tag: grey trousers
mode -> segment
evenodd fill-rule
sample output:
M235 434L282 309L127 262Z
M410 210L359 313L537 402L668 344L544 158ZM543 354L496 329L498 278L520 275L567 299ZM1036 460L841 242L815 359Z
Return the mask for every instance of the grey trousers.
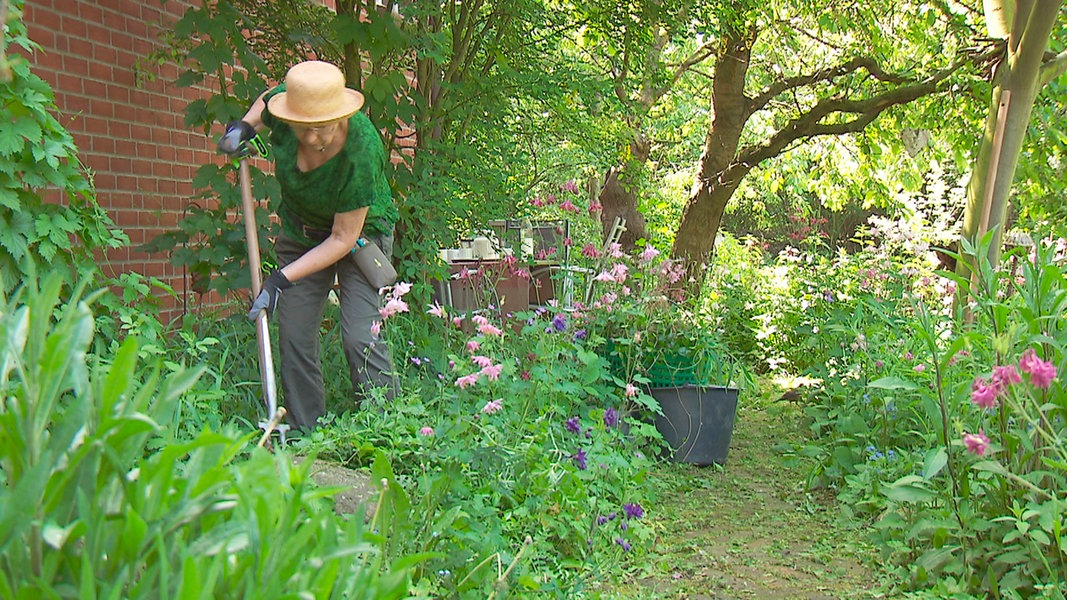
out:
M380 319L378 290L371 287L350 256L346 256L334 265L294 282L294 286L281 293L274 318L279 328L281 375L282 390L290 424L305 431L314 428L325 411L324 377L338 377L337 373L322 373L320 328L328 298L336 277L339 287L341 337L353 390L353 408L357 408L367 397L371 387L381 388L387 400L396 396L399 386L388 346L371 332L372 324ZM274 246L280 268L296 260L310 249L280 234ZM386 256L391 255L392 235L369 239L379 244Z

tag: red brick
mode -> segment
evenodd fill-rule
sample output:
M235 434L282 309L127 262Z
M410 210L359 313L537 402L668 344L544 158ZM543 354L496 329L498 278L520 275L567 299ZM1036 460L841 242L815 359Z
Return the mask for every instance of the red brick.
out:
M102 173L98 172L94 174L94 182L97 192L114 190L116 187L116 179L114 175L110 173Z
M98 2L77 2L77 13L81 20L96 23L103 23L104 19L104 13L103 9L97 6Z
M84 130L90 134L105 135L108 133L108 123L103 119L91 116L85 116L82 121L84 124Z
M30 2L24 8L24 20L27 26L33 26L54 31L61 31L62 17L59 12L43 6L43 3L35 2Z
M118 142L132 139L132 127L130 122L124 121L111 121L108 133ZM128 148L124 149L122 144L119 144L118 149L119 152L130 152Z
M90 101L90 110L95 116L99 116L111 119L115 117L117 112L113 103L106 99L99 99L95 98Z
M150 168L152 175L159 177L165 177L169 178L173 177L173 169L170 164L163 162L152 162Z
M55 47L56 43L56 36L55 31L38 28L28 31L29 38L43 47L48 48Z
M91 107L92 101L87 97L82 95L68 94L64 94L62 103L63 111L68 114L87 113L91 113Z
M124 229L138 225L137 212L130 210L118 210L112 217L116 225Z
M64 60L62 56L56 52L44 51L39 50L33 53L31 60L33 64L33 68L35 72L39 69L47 69L53 71L58 71L62 69ZM36 74L41 75L41 73Z
M87 40L73 36L68 38L68 53L81 57L88 58L92 56L93 43Z
M124 86L109 84L106 87L106 96L108 100L116 104L122 105L126 105L130 104L130 90Z
M106 97L106 86L103 82L90 78L83 79L83 85L84 93L89 96L99 98ZM89 65L87 61L82 61L87 69L80 72L87 73Z
M109 65L119 64L118 61L119 54L112 46L102 43L98 40L95 40L96 42L93 47L93 58L96 60ZM107 32L103 32L108 36Z
M57 76L57 84L54 88L54 90L62 90L76 94L82 94L82 77L60 72L56 74Z
M110 30L117 32L125 32L127 29L127 24L130 20L128 16L119 12L109 11L104 11L102 23Z
M91 139L92 149L103 154L114 154L116 151L116 143L112 138L105 136L95 136Z

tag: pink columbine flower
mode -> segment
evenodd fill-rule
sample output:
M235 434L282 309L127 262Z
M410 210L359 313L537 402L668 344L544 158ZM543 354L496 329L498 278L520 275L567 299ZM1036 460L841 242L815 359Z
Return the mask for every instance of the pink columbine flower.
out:
M533 207L540 208L545 206L545 204L543 200L539 197L535 196L535 197L531 199L531 204Z
M587 258L599 258L599 252L597 248L591 243L587 243L582 247L581 252L582 255Z
M397 282L394 286L391 296L398 299L408 293L412 288L412 284L408 282Z
M492 361L489 357L481 355L477 355L472 357L472 361L476 364L481 367L486 367L491 365Z
M466 344L466 350L469 352L476 352L480 347L480 342L476 340L469 340Z
M430 437L434 435L434 429L428 426L424 426L419 430L419 434L426 437Z
M598 202L595 201L590 204L588 211L591 217L592 216L599 212L603 211L603 206Z
M965 433L963 436L963 442L969 452L978 456L983 456L990 445L990 440L981 429L978 434Z
M486 375L487 379L491 381L498 380L502 371L503 363L495 365L491 365L483 367L480 373Z
M561 190L574 194L579 194L579 188L574 180L566 180L561 186Z
M640 260L642 264L648 263L655 259L660 253L654 246L647 245L644 250L640 256Z
M991 409L997 406L998 402L997 397L997 388L993 385L989 384L986 380L977 376L972 385L971 401L976 405L985 409Z
M995 366L991 378L991 383L999 392L1003 392L1012 384L1021 382L1021 377L1016 370L1014 366L1010 365L1004 366Z
M454 384L461 389L465 389L469 386L476 384L479 374L480 373L472 373L472 374L458 378Z
M390 298L385 305L385 306L379 309L379 314L382 316L383 320L387 319L399 313L408 311L408 304L399 298Z
M638 394L638 390L636 386L631 383L627 383L625 390L625 397L634 397Z
M925 364L921 363L919 363L913 367L913 370L918 373L923 373L926 369L926 368Z
M622 249L621 244L617 243L611 243L607 249L607 253L610 257L615 259L622 258L625 254Z
M488 323L488 318L483 315L475 315L470 319L477 325L483 325Z
M380 334L382 323L381 321L373 321L371 325L370 331L374 337L378 337Z
M560 209L565 212L570 212L577 213L581 210L568 199L563 200L559 205Z
M462 316L456 316L452 318L452 323L455 328L459 328L463 325L464 317Z
M487 402L481 410L482 413L489 414L494 414L502 410L502 398Z
M503 331L499 328L493 325L487 323L482 325L478 328L479 332L489 336L494 336L498 337L502 335Z
M1036 387L1042 389L1046 389L1051 386L1051 381L1056 378L1057 374L1056 367L1049 361L1044 361L1037 357L1035 350L1031 348L1025 351L1020 359L1019 364L1021 370L1030 375L1031 383Z
M446 318L445 312L442 306L438 303L434 302L427 311L427 313L439 318Z

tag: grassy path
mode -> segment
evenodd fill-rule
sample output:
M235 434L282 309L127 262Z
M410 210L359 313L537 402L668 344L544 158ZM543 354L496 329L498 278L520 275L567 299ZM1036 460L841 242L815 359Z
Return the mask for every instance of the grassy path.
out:
M761 598L818 599L872 597L873 576L865 565L858 540L861 532L834 529L835 510L827 500L804 492L803 470L784 467L773 447L798 435L798 410L794 405L741 400L727 463L723 468L665 464L655 476L666 483L660 502L649 515L661 533L655 547L655 558L638 574L604 594L604 598L680 599Z

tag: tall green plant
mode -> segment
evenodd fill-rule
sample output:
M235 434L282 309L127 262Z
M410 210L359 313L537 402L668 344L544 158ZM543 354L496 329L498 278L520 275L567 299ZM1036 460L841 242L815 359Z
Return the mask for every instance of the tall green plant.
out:
M308 466L294 468L284 454L272 455L258 448L248 452L249 439L205 430L181 441L166 427L203 368L192 368L164 374L160 368L139 367L137 338L128 337L113 355L92 356L93 298L78 291L65 297L61 277L53 272L39 286L30 281L0 308L0 597L16 599L94 597L153 598L290 598L305 594L326 598L407 598L410 566L421 559L384 554L394 521L376 517L372 533L360 519L341 523L322 497L331 492L309 484ZM388 506L392 498L384 491L378 504Z

